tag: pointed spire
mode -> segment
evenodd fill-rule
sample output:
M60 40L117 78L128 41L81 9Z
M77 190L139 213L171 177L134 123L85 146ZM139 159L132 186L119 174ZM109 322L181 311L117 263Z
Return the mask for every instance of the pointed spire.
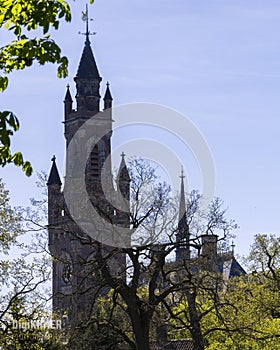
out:
M69 83L67 86L67 90L65 95L64 102L69 101L69 102L73 102L70 91L69 87L70 89Z
M180 196L179 213L179 223L180 221L186 213L186 204L185 197L184 180L185 176L184 175L183 167L182 166L181 173L181 177L180 175L181 181L181 189Z
M103 99L104 101L104 110L109 109L113 108L112 107L112 101L113 99L110 91L109 84L107 81L107 86L105 94ZM111 111L110 114L111 116Z
M190 237L189 231L189 227L187 222L186 205L185 197L184 180L185 176L184 175L183 168L182 166L181 174L180 179L181 177L180 203L179 201L179 212L178 229L176 239L179 244L176 248L176 261L179 261L183 259L189 259L190 257L189 237Z
M54 155L52 159L52 163L53 161L49 176L47 183L47 186L53 185L55 184L60 186L62 185L58 171L56 164L56 158Z
M109 87L110 85L108 81L106 85L107 86L106 91L104 97L103 101L104 100L105 101L109 100L107 101L112 101L113 99L110 91L110 87Z
M125 156L124 152L122 152L121 157L122 157L121 162L119 167L118 176L118 181L125 181L130 182L131 179L130 178L127 166L125 160Z
M117 184L118 190L122 196L124 198L129 201L130 197L130 181L131 181L128 170L125 160L125 156L124 152L122 152L121 157L122 157L118 173L117 180ZM126 208L125 211L129 210L130 209Z
M77 75L77 77L82 78L93 78L98 79L100 82L102 79L99 74L99 73L95 60L90 44L89 40L85 42L85 46L82 55L79 65Z
M67 88L67 90L65 95L64 104L64 108L65 120L69 118L67 117L71 114L72 110L72 105L73 101L71 95L69 87L70 87L68 83Z
M231 252L234 257L234 252L235 248L236 244L235 246L233 239L232 241L231 248Z

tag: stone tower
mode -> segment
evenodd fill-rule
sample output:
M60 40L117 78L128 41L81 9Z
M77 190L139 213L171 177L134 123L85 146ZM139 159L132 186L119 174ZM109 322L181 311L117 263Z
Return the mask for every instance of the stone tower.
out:
M125 227L129 227L129 215L113 207L104 194L104 180L101 184L102 173L105 173L105 183L110 193L120 193L124 199L129 201L130 179L123 155L118 174L116 190L114 188L111 167L112 105L112 97L108 82L105 90L103 111L100 107L100 86L102 79L99 73L89 39L88 20L86 20L86 38L76 77L74 79L76 87L76 105L73 109L73 100L68 85L64 101L64 133L66 140L66 150L75 134L89 119L94 122L93 134L87 135L87 145L90 151L83 149L83 145L75 144L75 152L67 153L65 178L78 178L84 173L85 181L89 199L98 212L112 222ZM89 268L90 262L95 251L93 239L87 235L73 219L69 213L69 203L66 203L65 195L54 156L47 184L48 188L48 218L49 248L53 258L53 310L60 315L66 314L69 324L76 324L83 315L88 315L98 286L97 280ZM125 269L126 257L120 253L115 259L114 263L117 272L121 268ZM90 152L84 170L79 165L80 155L84 152ZM78 207L81 203L70 203ZM94 142L93 148L91 140L99 140ZM103 247L110 250L109 246Z

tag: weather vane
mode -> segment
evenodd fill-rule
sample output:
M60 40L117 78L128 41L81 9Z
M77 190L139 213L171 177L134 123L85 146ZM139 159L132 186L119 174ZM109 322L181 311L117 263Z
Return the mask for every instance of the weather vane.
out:
M80 32L78 33L86 36L86 41L89 41L89 35L94 35L97 33L95 32L90 32L89 29L89 20L92 21L94 20L91 18L89 18L88 13L88 6L86 3L86 12L82 11L82 19L85 23L86 21L86 32L84 33Z

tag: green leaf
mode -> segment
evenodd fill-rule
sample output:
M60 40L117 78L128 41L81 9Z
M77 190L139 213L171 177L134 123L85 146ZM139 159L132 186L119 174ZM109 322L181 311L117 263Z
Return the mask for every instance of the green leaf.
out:
M7 88L8 84L8 78L6 77L0 76L0 91L3 91ZM0 66L1 68L1 63Z
M15 165L20 166L22 166L24 162L23 161L23 157L21 152L18 152L14 154L12 158L13 161Z
M8 120L9 125L15 130L13 131L17 131L19 128L19 122L16 116L11 112L10 111L10 116Z
M20 3L16 3L12 8L12 11L11 11L13 15L17 15L21 13L22 9L22 7Z
M28 177L32 175L33 171L33 169L30 162L29 161L25 161L23 165L23 171L25 172Z

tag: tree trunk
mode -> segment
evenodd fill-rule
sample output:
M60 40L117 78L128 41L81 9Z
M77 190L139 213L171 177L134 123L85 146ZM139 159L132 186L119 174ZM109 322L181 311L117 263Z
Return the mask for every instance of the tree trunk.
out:
M195 292L187 292L188 307L189 311L191 328L190 330L192 335L192 337L194 344L194 349L197 350L204 350L205 348L206 342L204 337L201 331L200 322L198 312L196 308L196 296Z
M136 308L129 308L129 313L135 337L136 344L137 346L137 350L150 350L149 333L150 335L150 318L151 318L148 313L139 312Z
M142 326L138 327L137 325L138 330L134 328L135 336L136 338L137 350L150 350L149 333L149 326Z

